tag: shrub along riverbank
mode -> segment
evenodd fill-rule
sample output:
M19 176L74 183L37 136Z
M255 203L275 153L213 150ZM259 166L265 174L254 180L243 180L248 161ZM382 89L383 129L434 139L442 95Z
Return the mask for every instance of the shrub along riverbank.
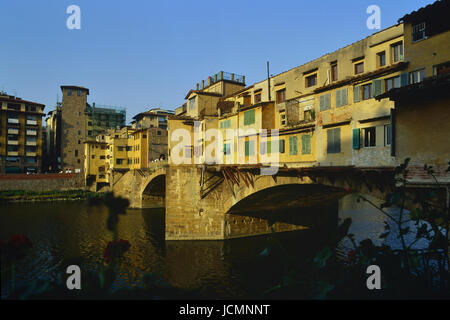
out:
M69 201L78 200L91 200L96 199L102 197L102 194L85 190L64 190L42 191L39 192L33 191L16 190L0 191L0 203L21 202L48 201L60 201L65 200Z

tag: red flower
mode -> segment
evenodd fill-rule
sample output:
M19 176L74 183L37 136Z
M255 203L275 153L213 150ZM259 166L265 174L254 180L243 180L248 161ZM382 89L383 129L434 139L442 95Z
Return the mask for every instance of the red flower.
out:
M104 259L106 263L109 263L114 259L120 258L130 247L130 243L126 240L121 239L117 241L112 241L108 243L105 249L104 254Z
M345 191L349 193L350 191L351 193L352 189L348 187L344 188Z

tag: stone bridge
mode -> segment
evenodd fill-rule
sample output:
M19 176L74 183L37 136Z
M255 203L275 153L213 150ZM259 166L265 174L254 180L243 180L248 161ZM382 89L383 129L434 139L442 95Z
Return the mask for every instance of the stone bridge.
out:
M369 194L378 198L383 198L394 189L394 168L388 167L365 168L352 166L330 167L280 167L276 175L262 175L259 166L199 165L169 165L165 162L155 162L149 169L132 170L124 172L114 171L111 188L115 194L129 199L131 208L165 207L165 240L219 240L278 232L297 230L307 228L336 228L338 214L338 200L350 192Z
M393 168L358 168L351 167L291 168L279 168L277 175L260 175L260 168L248 166L203 166L182 165L166 167L166 207L165 224L167 240L178 240L225 239L278 232L298 230L307 227L325 228L337 225L338 199L352 190L375 195L381 197L391 190Z
M165 194L167 161L152 163L151 167L147 169L139 169L122 172L123 171L114 171L113 175L111 188L115 195L129 199L130 203L130 207L135 208L165 207Z

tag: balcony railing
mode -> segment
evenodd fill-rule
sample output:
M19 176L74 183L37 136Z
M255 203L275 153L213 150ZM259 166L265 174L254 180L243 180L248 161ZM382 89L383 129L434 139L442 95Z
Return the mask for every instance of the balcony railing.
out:
M15 135L19 134L19 130L14 128L8 128L8 134L17 134Z
M35 130L28 130L27 129L26 134L30 136L35 136L37 135L37 131Z
M17 140L9 140L8 138L7 143L9 145L18 145L19 143L19 141Z
M28 125L37 125L37 121L35 120L27 120L26 123Z
M17 124L19 123L19 119L13 118L8 118L8 123Z

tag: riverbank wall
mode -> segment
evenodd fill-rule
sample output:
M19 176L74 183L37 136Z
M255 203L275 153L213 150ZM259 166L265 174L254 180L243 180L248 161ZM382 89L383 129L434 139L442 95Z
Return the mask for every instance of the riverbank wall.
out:
M0 191L18 190L39 192L57 190L76 190L85 189L85 184L82 174L72 173L70 174L8 174L0 175Z

